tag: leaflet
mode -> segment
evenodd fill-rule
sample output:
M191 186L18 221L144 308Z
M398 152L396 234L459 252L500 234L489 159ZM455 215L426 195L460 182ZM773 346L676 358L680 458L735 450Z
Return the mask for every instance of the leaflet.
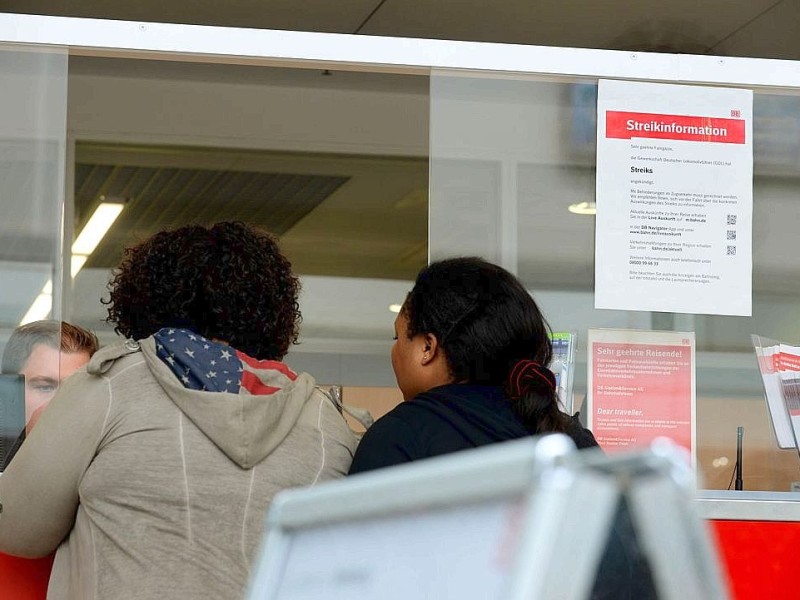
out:
M750 316L752 312L752 91L744 90L600 80L598 92L598 114L596 195L595 308Z
M797 441L800 436L800 347L791 345L756 335L751 335L762 379L768 410L778 446L783 449L798 448Z
M694 463L696 429L695 362L695 340L693 332L677 332L600 329L588 331L588 374L587 423L601 447L608 451L645 446L658 437L667 437L692 452Z
M554 332L549 335L552 347L552 357L549 367L555 376L558 398L562 410L568 414L574 414L574 400L573 393L574 381L575 355L577 332Z

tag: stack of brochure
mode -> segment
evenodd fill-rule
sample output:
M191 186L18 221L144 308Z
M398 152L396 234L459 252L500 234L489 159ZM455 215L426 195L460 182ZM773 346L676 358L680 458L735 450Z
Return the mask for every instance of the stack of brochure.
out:
M753 334L752 339L764 387L765 396L777 442L780 448L798 448L797 440L800 436L800 347L787 344Z
M575 412L573 391L575 354L577 339L577 332L552 332L550 336L553 351L552 358L549 368L555 374L558 398L563 411L570 415Z

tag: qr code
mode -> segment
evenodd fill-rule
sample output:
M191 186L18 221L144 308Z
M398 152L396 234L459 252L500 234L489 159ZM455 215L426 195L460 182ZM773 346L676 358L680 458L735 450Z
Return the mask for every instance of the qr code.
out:
M727 240L731 241L737 239L735 230L727 230Z
M736 225L737 223L737 215L733 215L729 214L728 216L727 214L727 225Z
M736 254L736 246L732 246L731 245L727 246L727 255L730 256L735 256Z

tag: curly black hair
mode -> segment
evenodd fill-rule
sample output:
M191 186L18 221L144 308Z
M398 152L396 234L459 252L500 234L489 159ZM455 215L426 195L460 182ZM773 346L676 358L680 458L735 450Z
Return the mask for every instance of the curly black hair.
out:
M192 225L157 233L142 243L125 249L123 258L108 284L110 299L101 301L109 306L107 322L114 324L116 333L132 339L143 339L166 327L187 328L208 338L223 341L257 359L281 360L297 338L301 318L298 303L299 281L292 271L290 262L282 255L274 236L241 222L222 222L209 227Z

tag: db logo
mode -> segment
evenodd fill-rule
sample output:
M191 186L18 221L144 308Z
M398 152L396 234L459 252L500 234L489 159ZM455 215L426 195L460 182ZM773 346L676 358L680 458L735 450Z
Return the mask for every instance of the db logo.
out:
M690 340L687 338L683 338L682 340L682 344L684 345L688 345L690 344Z
M730 112L730 116L733 118L737 118L741 117L741 110L736 109L732 109Z

